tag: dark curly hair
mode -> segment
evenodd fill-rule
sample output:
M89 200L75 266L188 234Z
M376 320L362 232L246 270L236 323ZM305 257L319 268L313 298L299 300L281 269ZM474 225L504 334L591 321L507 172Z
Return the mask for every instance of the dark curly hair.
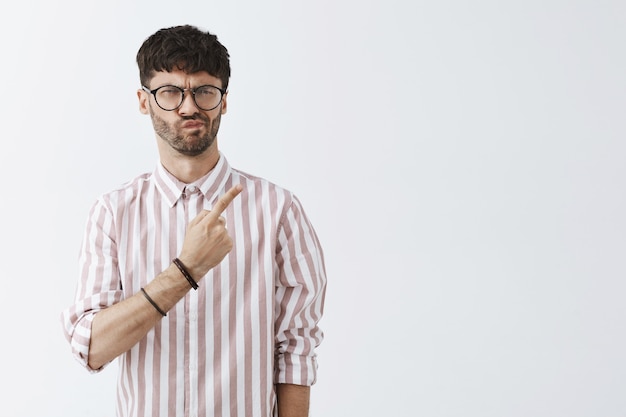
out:
M184 25L161 29L146 39L140 48L136 57L139 70L140 81L145 87L157 71L171 71L177 69L182 70L189 74L204 71L221 80L223 90L227 89L230 76L230 69L229 54L227 50L218 40L216 35L201 30L194 26L188 25Z

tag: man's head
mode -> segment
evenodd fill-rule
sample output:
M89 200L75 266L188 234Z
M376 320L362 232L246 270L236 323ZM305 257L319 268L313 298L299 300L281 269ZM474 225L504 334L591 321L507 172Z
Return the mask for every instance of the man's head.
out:
M227 90L230 73L229 55L226 49L217 39L215 35L200 30L192 26L186 25L158 30L145 41L139 50L137 56L142 88L138 90L139 107L142 114L150 114L156 134L160 139L158 144L161 155L173 151L178 154L195 157L209 153L215 155L217 150L216 137L220 126L221 116L227 112Z
M140 81L142 85L148 86L155 73L161 71L171 72L175 70L181 70L189 74L196 73L203 71L221 80L223 90L227 90L230 76L230 69L229 54L226 48L218 41L217 36L208 32L204 32L196 27L188 25L160 29L144 41L137 54L137 62L139 69Z

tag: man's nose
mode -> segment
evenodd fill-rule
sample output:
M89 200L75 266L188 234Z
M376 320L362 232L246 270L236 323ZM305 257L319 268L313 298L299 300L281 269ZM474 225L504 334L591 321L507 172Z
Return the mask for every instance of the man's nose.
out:
M194 94L188 90L184 92L183 101L177 111L181 114L188 115L198 113L199 109L196 104L193 95Z

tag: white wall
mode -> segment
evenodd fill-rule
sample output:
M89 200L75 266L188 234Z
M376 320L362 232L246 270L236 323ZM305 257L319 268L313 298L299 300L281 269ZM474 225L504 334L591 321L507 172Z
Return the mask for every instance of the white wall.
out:
M71 302L76 280L76 256L87 210L97 195L154 166L156 153L149 119L138 112L135 94L138 84L134 55L144 38L161 27L190 22L215 32L231 52L233 69L228 112L221 125L220 146L234 166L261 175L297 192L325 245L329 281L324 329L327 337L319 351L319 382L312 390L313 417L377 416L480 417L602 417L626 415L626 302L626 163L626 75L626 3L620 0L416 1L387 0L226 2L118 1L33 1L0 6L2 150L0 154L2 267L0 306L3 319L1 415L12 416L113 416L115 365L99 375L89 375L72 359L59 322L59 312Z

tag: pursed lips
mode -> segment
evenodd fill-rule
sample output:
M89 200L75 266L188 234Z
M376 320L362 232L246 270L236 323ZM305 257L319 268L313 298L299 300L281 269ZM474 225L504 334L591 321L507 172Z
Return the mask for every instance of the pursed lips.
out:
M196 120L191 120L193 121L186 121L181 124L181 128L188 129L198 129L204 126L204 122Z

